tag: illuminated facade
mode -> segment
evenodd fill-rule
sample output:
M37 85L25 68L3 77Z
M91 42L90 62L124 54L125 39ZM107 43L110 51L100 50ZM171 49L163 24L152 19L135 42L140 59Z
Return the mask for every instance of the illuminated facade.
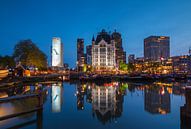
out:
M145 39L144 40L144 58L145 60L158 61L162 59L168 59L170 56L170 37L160 36L151 36Z
M92 39L92 65L94 69L99 70L109 70L109 69L111 70L116 67L115 49L115 42L107 32L104 31L106 30L102 30L102 32L100 32L97 36L96 40Z
M185 55L183 56L177 56L171 57L173 65L173 72L177 74L187 74L191 73L191 56Z
M51 63L52 65L50 66L55 67L63 67L63 45L61 41L61 38L55 37L52 39L51 57Z

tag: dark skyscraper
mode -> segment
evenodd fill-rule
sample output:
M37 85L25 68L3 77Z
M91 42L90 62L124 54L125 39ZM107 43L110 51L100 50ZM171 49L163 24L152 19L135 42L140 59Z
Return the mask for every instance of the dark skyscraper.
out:
M120 33L116 32L116 29L115 32L112 33L112 38L115 42L116 54L116 63L118 67L119 65L119 64L121 61L125 63L126 63L126 53L123 49L122 42L122 38Z
M132 54L128 56L128 63L134 63L135 59L135 55L133 54Z
M149 60L156 61L163 59L166 59L170 57L170 37L160 36L151 36L145 39L144 40L144 56L145 60Z
M92 45L88 45L87 47L86 45L86 63L89 65L93 64L92 63Z
M77 39L77 63L78 67L83 67L84 63L85 63L84 50L84 39Z

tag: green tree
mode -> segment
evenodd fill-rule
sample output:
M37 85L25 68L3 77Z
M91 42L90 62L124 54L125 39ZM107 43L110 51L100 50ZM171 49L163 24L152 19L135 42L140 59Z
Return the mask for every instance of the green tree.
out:
M123 71L127 71L128 69L127 64L125 64L122 60L119 65L119 69Z
M11 56L3 56L5 57L0 56L0 67L2 68L11 67L15 67L15 63L13 57Z
M134 72L135 68L135 67L132 63L128 63L127 68L128 66L128 71L130 72Z
M19 62L19 61L23 64L21 65L30 66L34 66L40 69L45 69L47 66L47 58L45 54L30 40L23 40L19 42L18 42L15 47L14 50L13 56L16 61Z

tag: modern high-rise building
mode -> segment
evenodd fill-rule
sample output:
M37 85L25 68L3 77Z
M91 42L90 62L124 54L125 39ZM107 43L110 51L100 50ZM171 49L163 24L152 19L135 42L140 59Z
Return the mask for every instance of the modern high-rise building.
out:
M116 62L117 68L119 66L120 62L126 63L126 53L123 49L122 42L122 38L120 33L115 30L112 34L111 36L112 38L115 42L115 51L116 55L115 53L116 58Z
M55 38L52 38L52 42L51 53L51 66L54 67L63 67L63 45L61 41L61 38L57 37L53 37Z
M99 33L98 34L96 38L96 41L93 37L92 42L92 65L94 69L99 70L111 70L116 67L116 63L115 52L116 54L115 47L115 41L111 38L110 34L108 34L105 30L101 30L103 31Z
M89 65L93 64L92 63L92 45L88 45L87 47L86 45L86 63Z
M77 70L80 70L83 66L85 64L85 60L84 47L84 39L82 39L78 38L77 41L77 66L79 69Z
M145 60L154 61L158 61L162 59L168 59L170 56L170 37L162 36L151 36L145 39L144 40L144 58Z
M135 61L135 55L134 54L130 54L128 57L128 63L132 63L132 65Z

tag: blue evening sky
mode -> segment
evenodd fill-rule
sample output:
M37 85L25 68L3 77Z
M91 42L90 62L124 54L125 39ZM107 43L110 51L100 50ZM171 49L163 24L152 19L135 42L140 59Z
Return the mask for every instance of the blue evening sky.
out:
M191 0L0 0L0 55L12 55L14 46L19 40L30 39L34 42L47 54L50 60L50 53L51 39L56 36L61 37L64 44L64 62L74 66L76 59L76 39L79 37L85 39L85 44L91 44L91 40L92 36L97 34L103 28L108 31L112 31L115 29L122 33L124 50L125 49L128 54L134 54L138 57L143 56L143 39L151 35L162 35L171 37L171 55L178 55L187 54L188 50L191 45Z

